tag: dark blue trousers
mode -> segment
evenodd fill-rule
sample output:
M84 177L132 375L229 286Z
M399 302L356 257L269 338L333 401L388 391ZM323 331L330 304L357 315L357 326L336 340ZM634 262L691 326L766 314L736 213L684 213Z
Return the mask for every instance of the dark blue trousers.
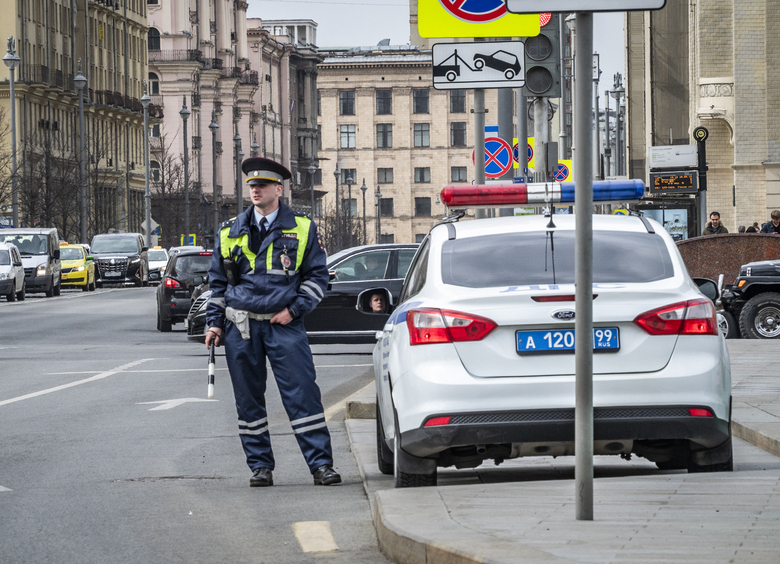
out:
M275 463L271 446L265 399L267 373L266 362L268 358L281 395L282 401L300 448L311 472L326 464L333 465L330 437L326 424L320 391L315 381L316 374L302 319L297 319L286 325L272 324L268 321L250 320L251 340L245 341L233 323L227 321L225 336L226 358L234 390L239 422L239 433L250 469L266 468L274 469Z

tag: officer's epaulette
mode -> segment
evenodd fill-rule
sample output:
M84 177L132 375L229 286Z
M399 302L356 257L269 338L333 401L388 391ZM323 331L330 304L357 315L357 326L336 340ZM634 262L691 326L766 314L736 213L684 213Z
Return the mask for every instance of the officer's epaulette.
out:
M294 215L296 216L309 218L310 220L310 214L302 211L293 210Z
M230 219L223 222L220 226L220 230L226 228L232 227L236 219L235 217Z

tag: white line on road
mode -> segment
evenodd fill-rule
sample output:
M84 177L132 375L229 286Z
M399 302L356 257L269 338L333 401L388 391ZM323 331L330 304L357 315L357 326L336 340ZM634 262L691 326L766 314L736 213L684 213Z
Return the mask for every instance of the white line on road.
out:
M126 371L127 369L155 359L141 359L98 374L92 377L62 385L17 397L6 400L0 401L0 406L36 397L61 390L102 379L117 373Z
M1 486L0 487L0 492L12 491L11 489Z
M327 521L293 522L292 527L296 537L304 553L324 552L337 551L338 547L332 534L331 529L330 522Z
M186 369L172 369L138 370L128 371L126 372L139 373L162 373L185 372L190 372L202 370L199 366L198 368ZM316 365L315 368L340 368L363 367L373 366L373 364L356 364L354 365ZM91 374L95 374L99 371L76 371L72 372L64 372L46 373L46 375L68 375ZM216 368L217 371L226 371L229 369L225 367L223 368Z
M140 402L136 405L162 404L158 406L149 410L149 411L158 410L168 410L188 402L215 402L220 400L193 398L183 398L177 399L159 401L145 402Z

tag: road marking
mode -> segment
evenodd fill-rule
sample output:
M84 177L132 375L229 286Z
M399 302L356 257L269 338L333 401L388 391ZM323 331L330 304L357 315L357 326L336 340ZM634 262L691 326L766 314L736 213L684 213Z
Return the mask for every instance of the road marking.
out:
M19 401L33 398L50 393L106 378L117 373L123 372L130 368L155 359L141 359L115 368L104 372L99 373L92 377L32 393L6 400L0 401L0 406L2 406Z
M337 413L346 408L347 402L357 395L369 388L376 386L374 381L363 388L359 390L328 408L324 412L325 416L325 420L328 421Z
M8 492L12 491L11 489L1 486L0 487L0 492L4 492L8 491Z
M167 410L189 402L215 402L220 400L214 400L195 398L183 398L179 399L136 403L139 405L162 404L157 407L151 409L148 411L159 410Z
M293 530L298 541L304 553L337 551L338 547L332 535L331 530L330 522L326 521L310 521L308 522L298 522L292 524Z
M199 366L198 368L186 369L169 369L139 370L127 371L134 373L160 373L189 372L198 371L202 369ZM339 368L362 367L372 367L374 364L354 364L352 365L316 365L315 368ZM91 374L95 374L99 371L76 371L72 372L64 372L46 373L46 375L68 375ZM225 367L223 368L216 368L217 371L226 371L229 369ZM266 367L270 369L270 365Z

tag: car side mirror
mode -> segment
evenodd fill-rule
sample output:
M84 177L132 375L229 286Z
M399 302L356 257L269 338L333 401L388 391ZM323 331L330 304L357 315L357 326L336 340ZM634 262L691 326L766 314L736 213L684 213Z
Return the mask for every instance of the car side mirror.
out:
M147 252L149 248L147 246L143 246L141 249L141 252Z
M58 248L54 251L53 255L54 259L60 259L60 249Z
M697 285L702 293L709 299L714 302L719 298L719 293L717 284L713 280L705 278L694 278L693 280Z
M85 260L88 261L94 261L94 260L93 256L89 255L87 255Z
M149 273L149 280L157 281L161 279L160 273L156 271Z
M332 282L336 276L336 271L329 271L328 276L329 274L329 281L331 281Z
M16 267L20 267L23 266L23 263L20 261L16 261L12 264Z
M362 291L357 298L356 309L362 313L369 315L389 315L395 308L391 292L385 288L373 288Z
M204 278L201 276L196 276L193 281L194 285L197 286L198 286L204 283Z

